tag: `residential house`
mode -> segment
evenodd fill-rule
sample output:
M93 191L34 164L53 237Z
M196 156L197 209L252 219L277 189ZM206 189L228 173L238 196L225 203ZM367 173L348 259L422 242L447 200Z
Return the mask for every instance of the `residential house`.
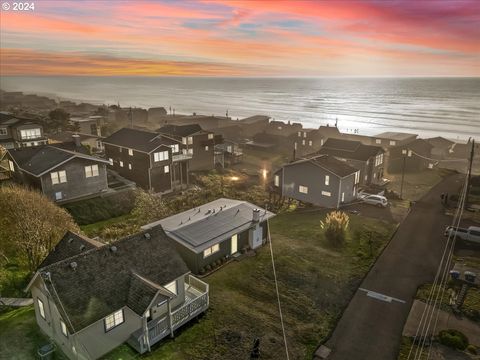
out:
M100 158L59 148L49 145L36 147L7 150L7 157L12 176L15 181L39 190L52 201L59 202L65 202L100 194L108 190L106 166L107 161Z
M147 113L148 117L148 122L152 123L156 123L160 121L166 116L167 116L167 112L165 108L163 107L152 107L154 108L149 108Z
M402 146L407 144L415 140L418 135L416 134L397 132L383 132L372 137L376 140L375 141L374 145L380 146L386 149L396 146Z
M234 123L230 117L219 116L211 115L198 115L194 112L193 115L171 115L166 117L162 119L160 123L163 125L187 125L196 124L200 125L202 129L207 131L214 130L218 128L228 126Z
M432 138L426 139L427 142L432 145L432 149L431 151L432 157L436 158L437 159L444 159L450 156L451 152L453 152L452 148L454 147L455 143L456 142L454 142L442 137L436 137Z
M69 120L76 128L77 132L96 136L101 137L101 127L103 123L103 117L98 115L94 116L84 117L73 117Z
M356 141L345 140L329 138L322 147L316 154L323 154L333 156L340 160L345 162L355 168L360 170L360 185L383 184L384 169L385 163L384 159L385 151L380 146L365 145L360 142Z
M166 193L187 187L189 183L188 177L189 171L189 161L193 155L183 152L186 148L180 141L158 133L129 128L122 128L103 140L105 155L109 162L109 167L123 177L132 181L144 189L158 193Z
M4 112L0 112L0 145L6 149L10 149L43 145L47 143L47 139L44 134L43 130L43 126L34 120L30 119L22 118L17 117L10 113Z
M290 148L295 150L295 157L298 158L302 157L305 155L313 153L319 150L324 144L324 142L329 138L325 136L323 132L318 129L302 129L293 134L289 136L289 140L294 145Z
M215 145L215 164L219 164L223 167L227 167L236 164L240 163L243 156L243 151L239 144L231 140L224 139L222 143Z
M329 208L338 208L344 204L353 201L357 196L358 187L360 179L360 171L346 163L337 159L333 156L327 155L318 155L312 157L295 161L285 165L274 174L273 189L280 193L283 197L292 198L302 202Z
M161 228L157 228L118 240L112 244L103 244L80 235L68 232L47 257L36 272L26 289L31 292L34 304L36 321L43 333L56 344L69 359L97 359L126 342L140 353L150 351L151 347L167 336L173 337L175 330L207 310L209 303L209 290L207 284L191 275L186 265Z
M287 137L293 134L295 134L303 129L303 127L301 123L290 123L290 120L286 123L281 121L271 120L273 121L270 121L265 131L268 134L285 136Z
M48 141L51 145L64 148L69 149L76 152L79 148L83 147L90 151L90 153L99 153L103 152L103 148L102 137L97 136L88 134L72 132L73 131L65 131L55 134L48 135Z
M241 126L243 131L244 136L251 137L255 135L266 131L266 130L269 125L269 121L270 117L263 115L257 115L249 117L238 120L238 122Z
M435 161L432 160L432 152L433 146L428 142L422 139L417 139L403 146L397 146L389 148L388 171L391 173L399 173L403 171L408 172L418 172L429 168L433 168Z
M190 171L212 170L215 166L215 161L214 157L215 153L215 135L213 132L203 130L199 124L193 124L189 125L166 125L156 130L161 134L163 134L179 141L184 145L187 154L191 155L189 166ZM221 141L217 136L217 141Z
M267 221L275 215L271 212L244 201L221 198L217 200L155 222L142 227L143 230L149 230L161 226L169 238L175 242L177 250L193 273L203 273L207 267L224 258L229 258L248 248L255 249L266 242L268 231Z

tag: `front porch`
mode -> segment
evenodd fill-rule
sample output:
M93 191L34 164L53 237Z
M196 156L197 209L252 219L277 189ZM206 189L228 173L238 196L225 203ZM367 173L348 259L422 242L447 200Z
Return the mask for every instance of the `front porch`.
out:
M131 346L138 352L142 354L148 351L149 347L155 344L167 336L174 337L174 331L192 319L208 309L209 303L209 289L208 284L189 274L185 278L185 299L183 304L178 307L158 318L152 320L147 323L147 332L142 328L138 329L132 334L127 342Z

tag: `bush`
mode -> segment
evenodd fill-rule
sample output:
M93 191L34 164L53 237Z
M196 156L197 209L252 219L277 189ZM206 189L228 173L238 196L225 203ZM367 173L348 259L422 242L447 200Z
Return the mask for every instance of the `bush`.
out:
M468 345L467 347L467 351L472 354L477 355L477 350L475 346L473 345Z
M349 216L345 213L341 211L333 211L328 213L324 221L320 221L321 228L324 230L325 236L332 245L339 246L343 245L346 238L346 234L349 224Z
M449 329L447 330L443 330L439 332L438 338L440 343L451 348L462 350L466 349L469 343L468 338L461 332L457 330L453 329Z

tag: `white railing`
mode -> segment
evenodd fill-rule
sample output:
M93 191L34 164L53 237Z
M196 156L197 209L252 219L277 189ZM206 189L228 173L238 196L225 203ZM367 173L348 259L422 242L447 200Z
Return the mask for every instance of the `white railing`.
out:
M198 298L174 311L171 315L172 321L172 328L175 329L182 325L188 320L206 310L208 306L208 293L205 293Z
M192 159L193 155L191 154L176 154L172 155L172 161L174 162L187 160Z

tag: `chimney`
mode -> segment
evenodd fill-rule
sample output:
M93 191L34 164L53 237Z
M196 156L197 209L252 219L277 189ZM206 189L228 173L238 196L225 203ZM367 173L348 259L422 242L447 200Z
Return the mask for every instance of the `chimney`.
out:
M72 135L73 140L75 144L75 147L79 148L80 147L81 147L80 135L76 134Z
M260 210L258 209L253 209L252 221L255 222L259 222L260 216Z

